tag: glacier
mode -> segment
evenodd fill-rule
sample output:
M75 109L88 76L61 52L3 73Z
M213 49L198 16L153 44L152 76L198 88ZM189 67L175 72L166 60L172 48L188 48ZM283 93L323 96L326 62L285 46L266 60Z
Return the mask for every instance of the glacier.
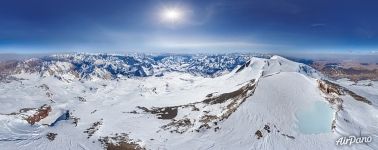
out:
M278 55L248 54L228 54L212 55L208 54L188 55L166 55L132 54L128 55L98 54L59 54L44 57L15 62L2 66L0 84L0 146L4 149L152 149L266 149L378 149L378 143L374 141L378 136L377 81L369 81L373 86L364 86L363 81L359 84L352 84L347 80L332 80L307 65L289 60ZM335 141L340 137L350 135L370 135L374 140L370 143L347 146L336 146ZM301 126L313 125L322 129L307 129L300 131Z

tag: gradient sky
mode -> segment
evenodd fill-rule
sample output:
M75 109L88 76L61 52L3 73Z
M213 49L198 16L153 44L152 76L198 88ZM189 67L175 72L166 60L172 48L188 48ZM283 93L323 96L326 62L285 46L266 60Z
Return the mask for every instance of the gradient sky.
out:
M316 51L357 52L378 53L378 0L372 0L226 0L131 0L0 0L0 52L51 52L74 51L99 52L118 51L147 52L235 52L239 51L248 52L260 51L273 52L312 52ZM168 8L174 8L180 11L183 15L182 19L174 23L163 20L161 13Z

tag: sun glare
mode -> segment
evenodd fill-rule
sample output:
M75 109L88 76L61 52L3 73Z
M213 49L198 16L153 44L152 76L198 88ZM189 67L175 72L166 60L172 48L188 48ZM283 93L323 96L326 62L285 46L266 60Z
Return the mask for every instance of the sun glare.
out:
M165 11L164 9L162 16L165 21L173 22L177 22L182 19L182 15L183 15L181 11L177 9L166 9Z

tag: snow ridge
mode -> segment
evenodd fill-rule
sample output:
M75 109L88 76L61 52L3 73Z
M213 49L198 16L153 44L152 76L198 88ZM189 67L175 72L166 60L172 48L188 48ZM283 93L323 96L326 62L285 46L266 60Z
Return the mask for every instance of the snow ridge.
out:
M39 59L33 59L8 65L1 73L8 73L8 78L1 78L0 89L0 147L7 149L54 149L58 148L77 149L189 149L209 150L227 149L378 149L378 143L363 144L346 147L337 147L334 142L341 136L356 135L371 135L373 139L378 137L378 115L376 93L378 82L371 82L371 86L335 81L326 81L321 74L309 66L289 60L283 57L252 54L234 54L212 55L207 54L189 55L172 55L132 54L128 55L100 54L58 54ZM309 124L300 117L308 113L312 116L312 110L322 120L327 130L311 134L302 131L298 128ZM318 106L324 108L325 112L316 112Z

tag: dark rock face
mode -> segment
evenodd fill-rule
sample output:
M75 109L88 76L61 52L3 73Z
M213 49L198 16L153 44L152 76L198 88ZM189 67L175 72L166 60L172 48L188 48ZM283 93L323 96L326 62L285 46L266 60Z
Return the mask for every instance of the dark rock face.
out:
M249 60L248 62L242 65L236 72L237 73L241 71L245 68L249 66L251 62Z
M41 120L45 118L49 115L49 112L51 112L51 107L47 105L43 105L43 106L36 110L36 113L30 116L29 116L26 118L25 119L29 124L33 125Z
M158 119L172 119L176 117L177 115L177 111L178 107L160 107L162 108L155 107L151 109L148 109L144 107L137 107L140 109L146 112L157 115L158 117Z
M246 95L248 91L253 89L256 87L253 85L249 86L246 86L235 91L228 93L224 93L218 96L209 98L204 100L203 102L207 104L215 104L222 103L229 99L240 97L242 97ZM249 81L252 83L253 83L256 81L254 80Z
M259 130L258 129L255 133L255 135L257 138L258 139L262 138L263 136L261 131Z
M367 104L372 105L372 102L367 99L366 98L359 95L350 90L335 83L329 82L331 81L324 80L320 81L319 79L318 83L319 85L319 89L324 93L331 94L333 93L337 95L345 95L347 94L354 98L355 100L363 102Z
M48 133L46 136L48 140L52 141L56 139L55 138L57 135L57 133Z
M103 123L101 119L100 121L99 121L92 123L91 127L90 127L83 132L88 134L88 136L87 138L89 139L98 129L99 131L99 129Z
M122 133L120 134L115 134L114 136L110 136L102 137L99 139L100 143L104 146L105 149L110 150L145 150L145 148L140 146L137 142L129 138L127 134L126 133Z

